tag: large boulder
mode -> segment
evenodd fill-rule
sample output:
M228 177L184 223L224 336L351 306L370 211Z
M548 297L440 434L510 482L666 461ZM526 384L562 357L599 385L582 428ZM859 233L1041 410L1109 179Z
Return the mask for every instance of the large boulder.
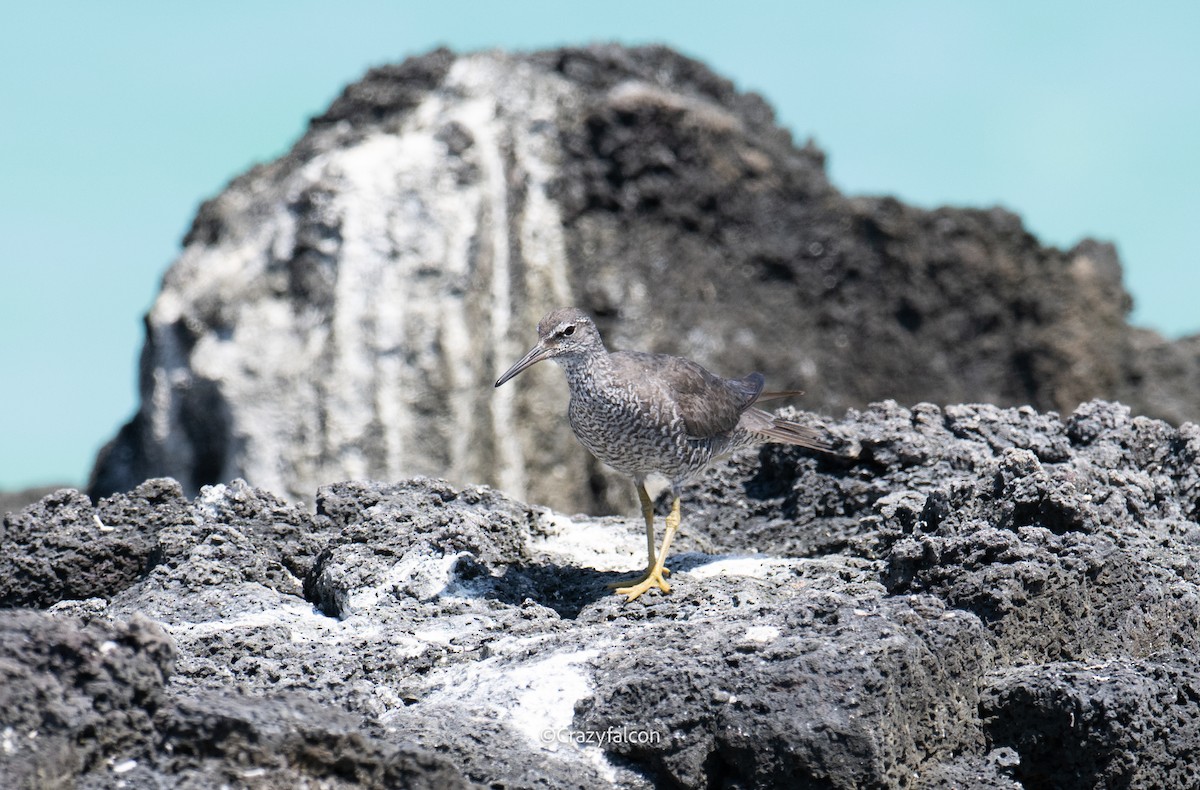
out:
M497 391L490 384L535 340L534 324L548 309L575 303L594 314L611 347L683 353L728 376L763 370L772 387L808 389L805 407L830 414L886 397L902 403L980 401L1068 411L1093 396L1120 398L1138 412L1177 422L1200 417L1200 338L1172 344L1125 323L1130 304L1113 247L1088 240L1067 251L1043 246L1006 210L917 209L888 198L850 198L829 185L822 152L810 143L797 147L764 101L666 48L599 46L523 54L487 52L459 56L444 50L371 71L341 95L285 156L242 175L201 208L147 318L139 411L99 455L89 491L95 498L130 489L149 477L172 476L192 496L204 485L240 478L291 499L309 498L319 485L345 478L397 479L417 473L496 486L519 498L573 511L614 512L633 502L628 484L599 467L573 440L563 418L566 385L548 365Z

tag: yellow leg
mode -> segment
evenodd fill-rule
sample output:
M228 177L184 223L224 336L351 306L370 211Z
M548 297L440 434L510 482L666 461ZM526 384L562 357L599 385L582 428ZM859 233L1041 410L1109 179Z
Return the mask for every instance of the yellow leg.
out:
M627 602L635 600L652 587L657 587L664 593L669 593L671 588L664 578L668 571L664 566L670 545L681 521L680 508L680 500L677 495L673 501L672 509L666 520L666 525L662 547L659 551L656 559L644 578L630 586L617 588L614 592L627 596Z
M655 563L655 537L653 523L653 503L648 494L643 483L638 483L636 487L639 498L646 527L648 551L648 557L647 572L652 569Z
M648 551L648 561L646 571L639 577L614 583L608 585L609 588L617 588L639 583L649 577L655 565L655 544L653 502L649 496L643 483L637 483L636 488L639 498L646 527ZM663 568L664 575L669 575L670 570Z

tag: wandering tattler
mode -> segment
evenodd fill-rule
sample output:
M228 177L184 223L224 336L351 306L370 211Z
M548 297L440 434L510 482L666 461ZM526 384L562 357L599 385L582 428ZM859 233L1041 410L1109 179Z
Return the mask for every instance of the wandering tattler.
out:
M579 308L561 308L545 316L538 324L538 343L495 382L497 388L540 360L553 359L565 369L570 392L568 419L577 438L596 458L634 480L647 531L648 567L641 577L613 586L631 602L653 587L670 592L664 560L680 523L680 488L716 458L746 446L770 440L824 451L831 448L816 431L752 406L763 396L764 376L756 372L739 379L723 379L688 359L662 354L607 351L593 321ZM673 502L660 551L656 553L652 503L644 484L652 473L666 478L671 486Z

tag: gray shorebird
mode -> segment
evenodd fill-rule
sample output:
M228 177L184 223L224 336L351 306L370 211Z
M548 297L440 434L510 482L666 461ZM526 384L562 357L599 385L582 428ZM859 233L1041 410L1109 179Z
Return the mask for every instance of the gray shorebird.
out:
M752 406L763 397L764 377L756 372L735 380L719 377L691 360L671 355L636 352L608 352L592 319L578 308L560 308L538 322L538 343L495 382L496 388L543 359L553 359L565 369L570 392L568 419L577 439L600 461L633 479L639 498L647 532L648 564L644 575L613 586L631 602L653 587L670 592L664 561L680 523L681 485L701 472L713 459L762 441L792 444L823 451L831 449L816 431ZM666 478L672 488L673 501L661 547L656 554L652 502L645 487L646 477L656 474Z

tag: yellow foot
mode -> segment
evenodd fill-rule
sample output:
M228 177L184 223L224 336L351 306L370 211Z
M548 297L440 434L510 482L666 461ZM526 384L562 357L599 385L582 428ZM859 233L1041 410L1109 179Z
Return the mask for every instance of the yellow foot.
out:
M652 570L647 572L640 580L635 580L628 586L615 587L614 593L627 596L627 603L635 600L652 587L657 587L664 593L669 593L671 588L664 577L669 574L669 569L661 568L657 574Z
M624 580L607 584L607 588L616 590L619 588L627 587L640 584L650 578L652 574L652 569L647 569L643 574L636 578ZM665 567L662 570L662 575L664 578L670 575L670 569Z

